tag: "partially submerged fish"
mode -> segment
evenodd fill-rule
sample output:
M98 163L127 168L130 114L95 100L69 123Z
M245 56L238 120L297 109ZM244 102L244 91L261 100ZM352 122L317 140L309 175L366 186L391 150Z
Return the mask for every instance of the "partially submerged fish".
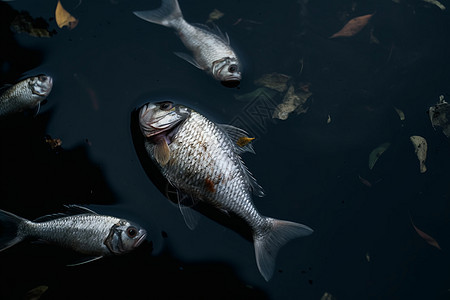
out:
M0 90L0 117L16 113L29 109L39 108L42 101L47 98L51 91L53 84L53 80L51 76L44 75L35 76L29 77L9 87L5 87Z
M87 262L101 258L105 256L117 255L129 252L139 246L146 237L146 231L136 224L126 220L110 216L100 215L86 208L74 205L70 205L66 214L57 214L41 217L34 221L30 221L6 211L0 210L0 252L18 243L26 238L34 238L68 248L89 256L83 262Z
M235 87L239 85L241 78L241 68L240 63L235 53L231 47L228 35L222 33L218 27L214 26L212 29L205 25L192 25L185 21L181 11L177 0L162 0L162 4L159 9L146 11L140 11L134 12L135 15L147 21L169 27L175 30L183 43L192 53L193 57L184 53L174 53L179 57L189 62L198 68L203 70L210 74L217 80L221 81L222 84L228 87Z
M183 205L183 201L186 197L196 201L203 201L223 211L233 213L245 220L252 230L257 264L262 275L266 280L270 279L274 271L276 255L280 247L291 239L309 235L314 231L307 226L292 222L280 220L260 215L254 206L251 199L251 193L263 195L262 189L256 182L245 166L239 154L246 151L254 152L250 143L238 145L238 141L248 135L244 130L228 125L218 125L210 121L200 114L191 109L181 105L175 105L171 102L161 102L154 104L150 103L141 107L139 115L140 129L145 138L145 147L150 157L156 162L165 178L178 190L180 207L186 222L191 229L194 225L187 212L188 208Z

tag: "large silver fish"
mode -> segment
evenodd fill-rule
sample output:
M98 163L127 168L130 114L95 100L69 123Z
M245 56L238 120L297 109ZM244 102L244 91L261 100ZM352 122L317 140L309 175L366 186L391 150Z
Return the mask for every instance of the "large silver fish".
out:
M141 132L145 137L145 147L150 157L156 162L165 178L179 191L180 195L187 195L192 199L206 202L223 211L232 212L247 222L252 230L257 264L262 275L267 281L271 278L275 265L276 254L281 246L291 239L311 234L313 230L307 226L293 222L285 221L263 216L257 211L252 202L251 197L252 192L262 195L262 190L244 165L239 154L245 151L253 152L252 145L247 143L248 139L245 131L229 125L217 125L193 110L181 105L175 105L171 102L148 103L140 109L139 118ZM189 227L193 227L189 216L186 215L181 204L182 212Z
M211 29L205 25L192 25L185 21L181 11L177 0L162 0L162 4L159 9L146 11L140 11L134 12L135 15L147 21L169 27L175 30L183 43L192 53L193 57L188 54L182 53L174 53L179 57L184 59L198 68L203 70L210 74L217 80L221 81L222 84L228 87L235 87L239 85L241 78L241 66L236 54L231 47L228 35L221 32L216 26Z
M104 256L117 255L129 252L139 246L146 237L146 230L142 228L138 225L129 221L110 216L100 215L86 208L74 205L70 205L66 214L58 214L46 216L39 218L33 222L0 209L0 252L18 243L26 238L34 238L75 250L76 251L89 256L83 263L104 257Z
M0 117L9 115L29 109L39 108L42 101L47 98L51 91L53 84L53 80L51 76L44 75L35 76L29 77L9 87L6 87L0 90Z

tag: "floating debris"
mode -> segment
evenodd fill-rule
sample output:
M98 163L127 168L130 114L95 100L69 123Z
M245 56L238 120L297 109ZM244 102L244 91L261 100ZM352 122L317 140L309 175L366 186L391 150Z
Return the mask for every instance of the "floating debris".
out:
M369 169L371 169L372 170L375 164L381 155L387 150L390 145L390 143L383 143L372 151L369 156Z
M47 135L47 136L44 137L44 141L49 145L52 150L57 149L55 148L61 147L62 143L61 139L57 138L54 139Z
M24 299L29 300L36 300L40 299L43 294L48 290L48 286L45 285L41 285L28 291L24 297Z
M446 8L443 4L436 0L422 0L425 2L432 4L436 6L442 10L445 10Z
M414 146L415 152L420 163L420 171L421 173L425 173L427 169L425 163L426 158L427 154L427 144L426 139L420 136L411 136L410 139Z
M212 22L218 20L224 16L224 13L218 10L219 9L214 9L209 15L209 17L207 21L205 22Z
M244 136L246 137L241 137L237 140L236 144L240 147L244 147L256 138L251 138Z
M57 24L59 28L67 27L70 29L74 29L77 25L79 20L72 16L69 12L65 10L60 1L59 2L58 0L57 5L55 12L55 17Z
M43 18L35 18L37 19L32 18L28 12L22 11L18 13L10 25L11 30L17 33L25 33L31 36L36 37L44 37L48 38L57 33L53 30L51 33L48 29L49 25Z
M322 296L320 300L336 300L336 298L329 293L327 292L325 292Z
M403 111L395 107L394 108L395 110L399 116L400 120L403 121L405 120L405 115Z
M288 82L291 78L290 76L283 74L278 73L274 72L276 73L265 74L253 82L258 86L263 86L277 91L281 93L282 92L286 91L288 87Z
M327 124L330 124L331 122L331 117L328 113L327 122Z
M367 261L368 262L372 261L371 260L370 254L367 252L365 256L365 257Z
M436 240L432 237L427 234L415 226L411 218L411 223L413 227L420 237L422 238L428 243L434 247L440 250L442 250L440 246Z
M308 108L303 106L310 97L311 97L312 93L310 92L306 92L302 90L296 92L293 85L291 85L285 95L282 103L277 106L273 114L273 118L277 118L281 120L285 120L288 118L289 114L295 111L298 114L307 112Z
M349 37L353 36L362 30L368 23L371 18L374 14L369 14L362 16L356 17L347 22L342 29L330 36L330 38L343 37Z
M448 117L450 112L450 106L445 100L443 95L439 96L439 101L436 105L429 108L428 112L433 128L436 129L435 127L441 127L445 136L450 138L450 118Z

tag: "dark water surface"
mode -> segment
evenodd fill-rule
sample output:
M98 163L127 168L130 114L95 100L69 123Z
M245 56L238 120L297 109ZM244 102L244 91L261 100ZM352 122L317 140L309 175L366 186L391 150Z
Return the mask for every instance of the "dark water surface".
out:
M450 143L440 130L434 130L425 111L443 95L450 99L450 21L448 11L423 1L324 1L180 1L186 21L204 23L214 7L225 14L216 23L229 34L232 43L244 62L243 79L239 88L230 90L174 55L172 51L184 51L183 45L169 29L145 22L133 15L131 11L157 8L159 1L63 1L64 7L80 20L74 30L58 29L54 19L55 1L17 1L0 4L2 17L1 84L15 82L23 75L48 74L54 77L54 89L36 117L17 117L1 124L1 208L30 219L61 211L63 204L83 204L99 212L133 220L149 230L149 238L139 249L125 256L105 259L77 267L65 267L74 260L72 253L53 246L24 242L0 254L0 299L21 298L31 289L42 284L49 287L41 299L129 299L138 298L231 299L321 299L325 292L337 299L450 299L450 293L450 184ZM266 197L253 201L262 214L307 224L315 230L312 236L291 241L279 252L274 277L266 283L257 270L252 243L230 228L203 216L194 232L188 229L177 207L165 198L151 180L135 146L134 110L147 101L171 99L186 104L219 123L240 124L255 137L256 155L244 154L245 162L266 192ZM253 99L235 99L256 89L255 79L272 72L290 75L294 84L308 84L312 93L306 114L291 113L285 121L272 119L272 112L283 97L263 94ZM15 10L28 12L33 18L42 17L56 33L50 38L39 38L11 32L8 27ZM328 39L351 18L376 12L364 30L350 38ZM412 134L423 136L428 141L427 172L420 174L418 161L409 138ZM369 153L386 141L391 145L370 171L368 165ZM411 222L437 240L442 250L433 247L418 235ZM61 139L62 147L53 151L45 141L45 135ZM403 110L406 119L402 122L393 107ZM370 181L371 187L364 184L360 178Z

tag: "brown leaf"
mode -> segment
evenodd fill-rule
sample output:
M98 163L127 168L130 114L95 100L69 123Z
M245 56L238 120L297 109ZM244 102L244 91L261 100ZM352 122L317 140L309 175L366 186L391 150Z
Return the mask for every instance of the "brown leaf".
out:
M343 37L349 37L353 36L362 30L368 23L370 19L374 14L369 14L362 16L356 17L347 22L341 30L333 34L330 38Z
M424 232L415 226L411 218L411 221L412 225L420 237L424 239L426 242L440 250L442 250L439 245L435 239Z
M236 141L238 142L236 142L239 147L244 147L248 144L253 140L256 138L251 138L244 136L242 137L241 137Z
M58 1L55 13L55 17L57 24L59 28L62 28L66 26L70 29L74 29L77 25L79 21L68 12L64 9L60 1L58 0Z

